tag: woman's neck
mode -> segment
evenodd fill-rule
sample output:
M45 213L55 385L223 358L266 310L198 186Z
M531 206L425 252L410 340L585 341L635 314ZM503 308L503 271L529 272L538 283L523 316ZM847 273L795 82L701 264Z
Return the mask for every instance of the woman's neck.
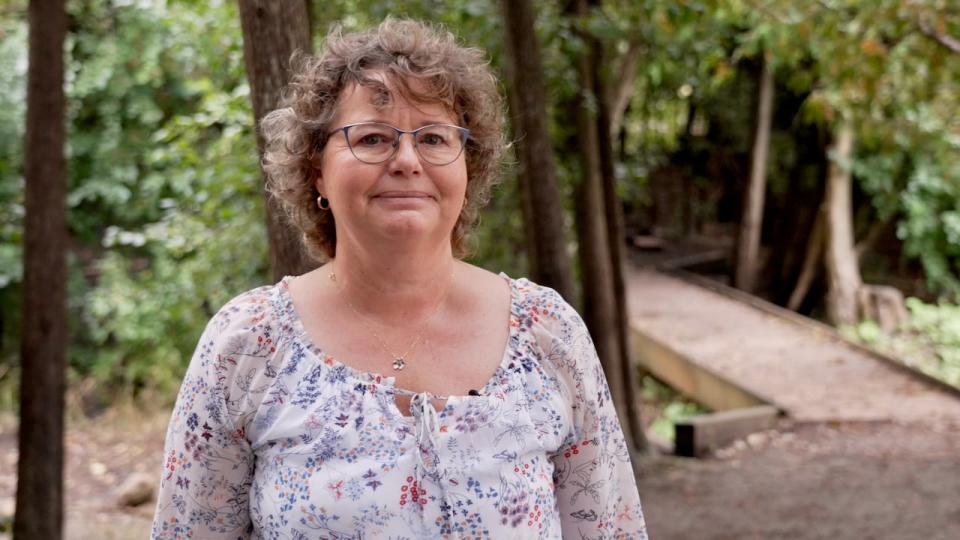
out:
M446 244L435 249L389 249L385 250L357 249L338 245L336 258L329 263L329 270L335 274L337 292L351 307L365 316L373 318L385 324L399 324L406 325L414 321L421 321L434 313L447 298L456 277L457 260L453 257L450 245Z

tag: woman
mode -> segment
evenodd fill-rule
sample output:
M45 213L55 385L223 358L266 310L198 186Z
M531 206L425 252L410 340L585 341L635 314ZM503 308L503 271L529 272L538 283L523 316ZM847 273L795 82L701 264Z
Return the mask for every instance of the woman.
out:
M494 78L479 50L459 47L451 35L414 21L388 19L375 30L354 34L330 33L321 57L302 60L281 107L262 123L267 145L264 162L273 195L283 201L310 251L328 262L314 271L245 293L224 305L205 330L184 380L168 431L164 473L153 531L153 538L646 538L643 517L626 446L595 351L581 319L554 291L463 263L468 234L497 174L503 146L501 105Z

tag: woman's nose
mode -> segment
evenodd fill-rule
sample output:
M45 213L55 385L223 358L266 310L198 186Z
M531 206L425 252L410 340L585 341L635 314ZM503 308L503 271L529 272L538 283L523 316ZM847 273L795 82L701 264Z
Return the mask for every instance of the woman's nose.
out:
M394 156L391 162L392 166L407 172L419 172L421 165L419 155L417 152L413 134L406 133L401 134L397 142L398 147ZM406 138L402 135L410 135Z

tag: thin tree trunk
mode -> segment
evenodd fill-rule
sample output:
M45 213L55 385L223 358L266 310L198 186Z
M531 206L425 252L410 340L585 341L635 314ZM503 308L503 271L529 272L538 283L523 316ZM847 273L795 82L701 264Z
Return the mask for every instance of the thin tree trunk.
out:
M605 100L608 106L609 126L609 133L612 138L621 132L624 117L634 90L639 58L643 50L643 45L641 41L635 40L630 42L628 49L623 55L619 63L619 68L617 78L614 84L610 86L608 91L603 94L597 94L608 96Z
M629 349L629 314L627 308L624 274L624 221L622 208L617 194L611 123L611 103L604 97L597 108L596 128L601 169L606 224L612 273L611 277L620 365L623 379L624 402L628 405L625 410L630 427L629 431L632 435L632 443L636 451L646 451L648 447L640 409L639 382ZM593 94L599 98L608 95L600 70L604 62L603 48L597 39L591 37L588 62L592 68ZM636 65L636 57L623 60ZM596 5L596 0L592 0L592 5Z
M739 234L735 280L736 287L747 292L755 291L758 268L758 257L763 219L764 198L766 186L766 175L773 109L774 77L771 58L764 58L759 84L759 94L757 114L752 153L750 180Z
M521 153L518 133L520 129L519 120L515 114L512 121L512 140L519 141L514 146L517 150L517 156L519 160L519 170L517 171L518 189L523 227L524 241L522 247L527 258L528 272L530 278L539 283L546 285L546 280L539 270L543 264L539 260L536 248L538 241L536 210L533 203L534 197L533 191L536 180L536 175L532 175L524 161L530 157ZM518 102L521 92L510 91L513 85L509 83L507 95L510 111L523 111L524 105ZM572 302L573 296L567 296L561 293L563 297ZM572 282L570 293L572 295Z
M790 310L797 311L807 294L820 266L824 245L824 220L824 211L820 210L817 215L807 246L803 266L796 285L790 296L787 306Z
M65 140L64 45L67 19L64 0L31 0L29 4L29 55L26 126L24 141L25 196L24 252L21 348L22 375L16 510L13 530L14 538L26 540L55 540L62 537L63 511L63 447L66 334L66 191L64 145Z
M505 23L505 56L512 117L521 171L520 177L524 199L525 222L528 226L528 251L531 275L535 281L553 288L569 301L573 300L573 286L569 257L567 253L563 212L545 106L546 96L540 52L534 27L535 18L530 0L502 0L501 4Z
M257 129L258 153L262 158L264 143L258 122L268 113L276 108L282 88L288 83L290 76L289 60L294 51L312 52L308 0L240 0L239 5L244 44L244 55ZM268 234L272 276L275 281L286 275L299 275L315 267L316 263L309 258L303 249L299 233L287 224L279 203L267 195L266 200Z
M619 315L614 283L616 271L612 257L604 189L603 167L597 118L593 115L587 100L595 92L593 59L588 48L576 58L576 63L581 85L574 104L577 128L577 142L580 155L581 177L577 200L577 217L583 297L584 320L589 329L605 372L615 406L627 441L635 441L630 410L637 405L627 400L629 380L624 376L626 372L623 362L625 354L621 347ZM588 9L585 0L578 0L576 4L577 15L584 15ZM635 450L635 444L631 444L631 451Z
M838 129L835 141L831 151L831 161L828 171L826 198L826 246L825 259L827 271L828 291L827 305L829 318L834 325L857 323L859 318L857 300L858 291L863 286L854 245L851 196L852 188L849 164L852 155L854 135L850 120L844 120Z

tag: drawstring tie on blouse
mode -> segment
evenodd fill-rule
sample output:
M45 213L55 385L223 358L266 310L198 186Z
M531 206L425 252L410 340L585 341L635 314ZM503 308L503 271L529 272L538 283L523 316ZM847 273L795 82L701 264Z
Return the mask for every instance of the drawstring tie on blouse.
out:
M423 471L435 474L437 465L436 450L438 444L437 435L439 428L439 414L433 404L430 394L426 392L416 393L411 399L410 409L415 421L415 433L418 447L416 453L419 464ZM431 454L433 463L428 466L424 458L427 453Z

